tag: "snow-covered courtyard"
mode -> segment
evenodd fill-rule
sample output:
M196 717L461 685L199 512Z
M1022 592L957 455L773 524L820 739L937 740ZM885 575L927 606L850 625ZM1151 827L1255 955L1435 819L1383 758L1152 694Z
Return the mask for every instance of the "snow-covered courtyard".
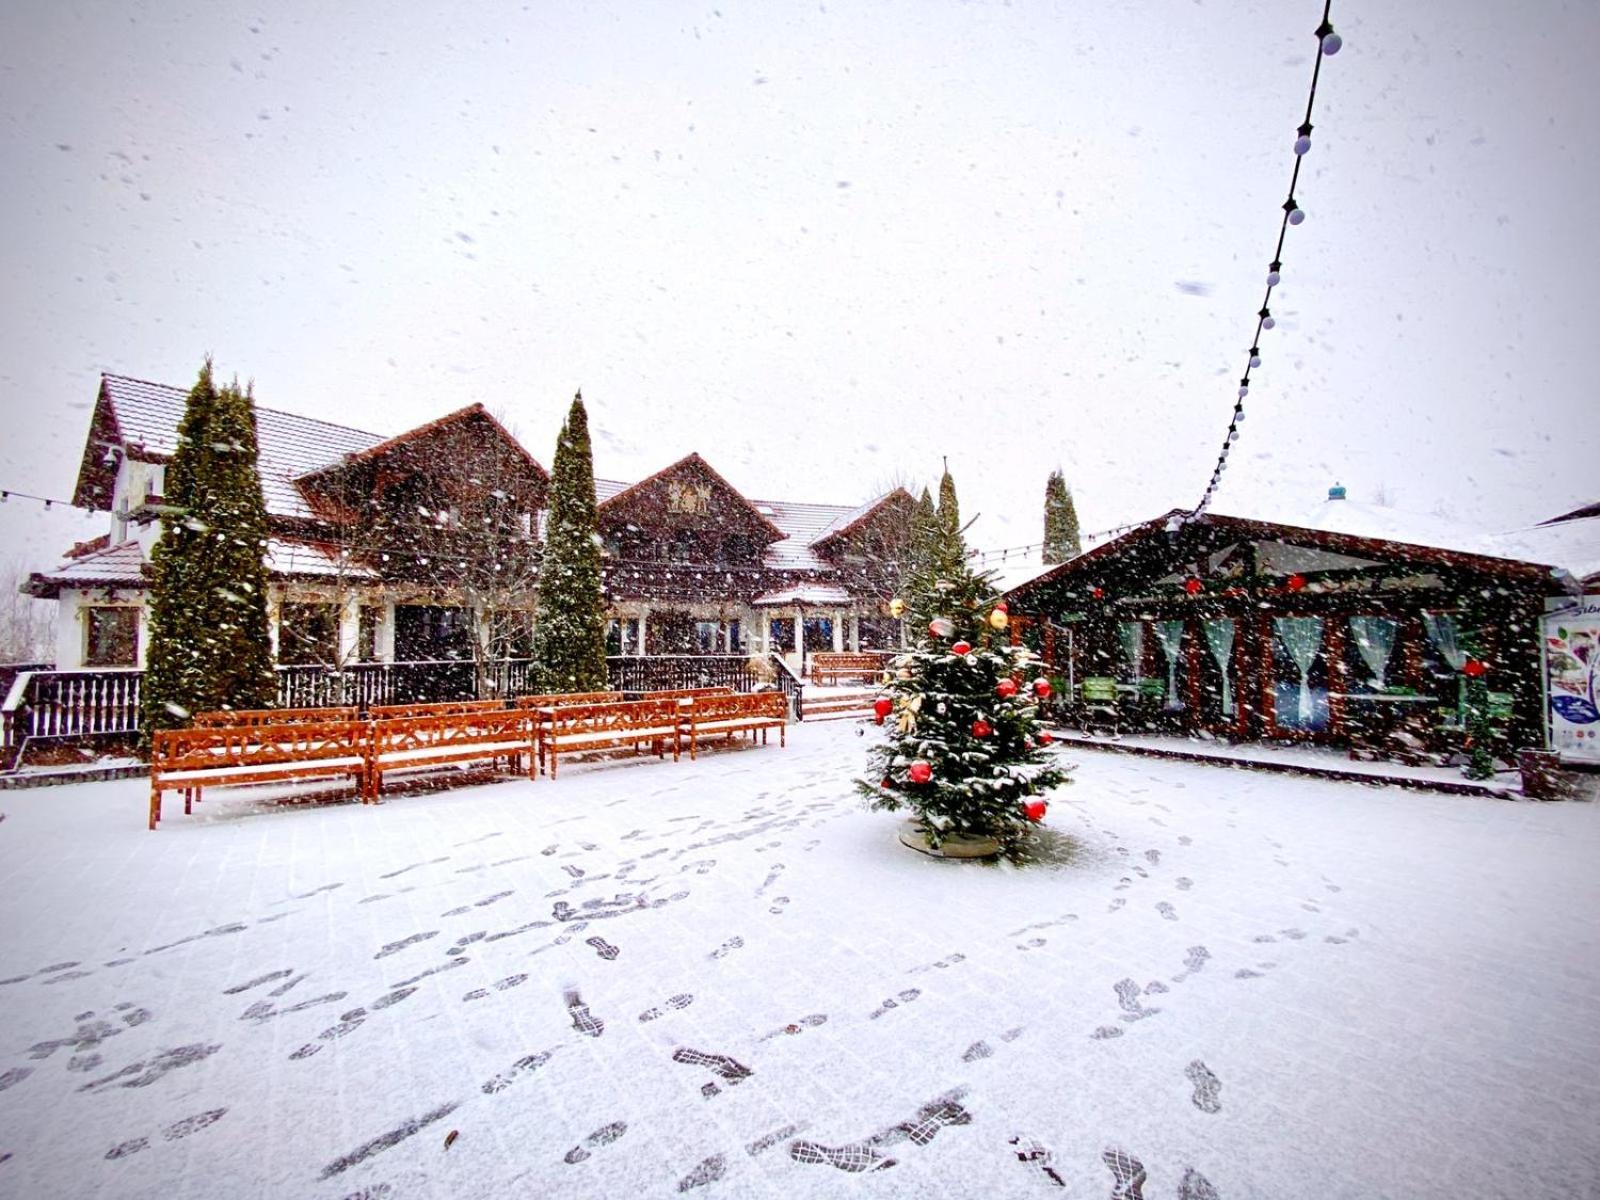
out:
M171 798L159 833L144 830L145 783L136 780L0 793L0 1195L23 1197L358 1197L930 1196L1568 1198L1600 1195L1600 818L1593 803L1541 804L1437 795L1078 752L1075 782L1055 795L1035 861L1023 867L936 862L897 844L898 818L865 811L849 784L866 759L854 725L795 726L787 747L745 747L686 761L577 764L556 782L516 780L396 795L376 809L349 804L274 806L257 793L217 791L189 818Z

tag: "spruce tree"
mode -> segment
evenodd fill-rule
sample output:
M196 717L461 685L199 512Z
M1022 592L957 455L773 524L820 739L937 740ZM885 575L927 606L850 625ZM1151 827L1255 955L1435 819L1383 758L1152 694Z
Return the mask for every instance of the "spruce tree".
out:
M1030 809L1029 800L1067 782L1047 747L1049 738L1038 722L1039 662L1026 646L1010 644L990 578L972 573L960 531L949 532L944 520L956 514L953 482L947 473L940 489L949 496L939 513L940 532L904 589L909 629L918 638L915 648L895 660L886 689L891 705L886 743L870 751L869 776L856 786L876 810L910 809L917 828L935 850L954 834L994 838L1006 849L1013 848L1043 812L1042 803Z
M1057 470L1051 473L1047 481L1045 498L1044 523L1043 562L1048 565L1064 562L1081 552L1078 522L1072 498L1061 472Z
M937 510L928 488L924 487L912 514L909 547L909 561L903 574L902 591L916 577L933 552L939 541L939 524Z
M194 712L267 707L275 702L276 680L271 660L266 610L266 569L267 518L257 466L257 442L253 398L233 384L218 390L208 358L189 396L163 490L169 509L153 553L147 667L141 689L142 731L147 743L153 730L184 726Z
M605 615L591 445L580 391L573 401L558 441L552 468L546 550L540 576L534 655L542 690L574 692L604 690L607 680L605 649Z

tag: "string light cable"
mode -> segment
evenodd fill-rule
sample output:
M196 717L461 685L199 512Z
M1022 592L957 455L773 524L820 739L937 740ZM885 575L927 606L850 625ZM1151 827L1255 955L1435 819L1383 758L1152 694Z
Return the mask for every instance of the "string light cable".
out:
M1241 423L1245 418L1245 402L1250 396L1250 372L1261 365L1261 334L1272 331L1276 322L1270 308L1272 293L1282 279L1284 247L1289 227L1303 224L1306 214L1297 201L1297 189L1301 165L1312 146L1312 119L1323 58L1337 54L1342 47L1342 39L1330 23L1331 0L1325 0L1322 20L1315 32L1318 42L1304 117L1292 145L1293 167L1276 246L1268 268L1264 298L1257 316L1256 331L1249 348L1247 365L1239 383L1236 400L1211 478L1198 504L1186 514L1172 517L1167 524L1168 532L1175 532L1185 521L1201 515L1206 511L1221 484L1232 445L1239 440Z

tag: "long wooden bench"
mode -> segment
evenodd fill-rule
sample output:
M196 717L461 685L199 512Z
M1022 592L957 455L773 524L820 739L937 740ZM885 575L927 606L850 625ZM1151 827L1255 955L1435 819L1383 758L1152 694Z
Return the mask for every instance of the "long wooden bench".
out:
M663 758L667 741L671 743L674 761L679 759L680 701L668 699L591 704L550 706L536 709L539 725L537 740L539 766L542 771L548 755L548 772L552 781L556 776L559 755L625 747L637 748L648 743Z
M526 710L497 708L442 714L373 720L367 750L365 801L377 803L385 772L475 761L507 759L509 769L517 771L525 755L531 777L536 759L535 714Z
M313 723L320 724L331 722L356 720L359 712L355 706L339 707L261 709L249 710L220 710L192 714L191 728L229 728Z
M816 652L811 657L811 681L816 684L836 683L842 680L874 681L883 670L889 656L883 652Z
M362 721L344 720L278 725L157 731L154 735L150 763L149 829L155 829L160 819L163 792L182 789L185 797L185 813L189 813L205 787L253 784L321 777L349 777L365 797L370 724Z
M722 736L730 742L735 734L749 732L754 740L757 731L765 745L768 729L777 728L780 733L780 746L786 746L787 703L781 693L771 692L695 698L680 714L680 727L687 734L691 759L696 759L699 741L709 737Z
M482 712L505 711L507 707L505 700L490 699L486 700L466 700L369 706L368 716L375 720L415 717L443 716Z
M639 700L653 700L668 699L681 700L712 696L725 696L733 694L733 689L729 686L691 688L641 692L636 694Z
M519 696L514 700L515 707L523 709L556 707L566 705L612 703L623 701L623 694L619 691L601 691L580 693L551 693Z

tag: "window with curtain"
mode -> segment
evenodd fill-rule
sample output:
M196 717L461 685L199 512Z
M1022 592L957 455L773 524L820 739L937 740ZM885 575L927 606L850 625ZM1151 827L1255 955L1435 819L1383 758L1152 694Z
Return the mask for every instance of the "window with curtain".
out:
M1378 616L1353 616L1348 620L1348 634L1344 658L1347 678L1347 690L1355 694L1385 692L1398 683L1399 656L1396 651L1401 622L1394 618Z
M1237 714L1234 692L1232 657L1236 628L1235 621L1230 618L1205 619L1201 624L1206 653L1202 659L1201 681L1204 703L1211 716L1231 721Z
M1168 711L1182 709L1185 705L1182 685L1185 666L1182 649L1184 622L1180 620L1155 621L1154 628L1158 644L1161 648L1165 665L1166 679L1163 706Z
M1143 622L1135 621L1125 621L1118 624L1118 635L1122 653L1122 660L1118 677L1126 682L1137 682L1142 678L1145 626Z
M1300 732L1318 732L1328 728L1328 675L1323 646L1323 620L1317 617L1278 617L1273 620L1274 703L1275 723L1281 729Z

